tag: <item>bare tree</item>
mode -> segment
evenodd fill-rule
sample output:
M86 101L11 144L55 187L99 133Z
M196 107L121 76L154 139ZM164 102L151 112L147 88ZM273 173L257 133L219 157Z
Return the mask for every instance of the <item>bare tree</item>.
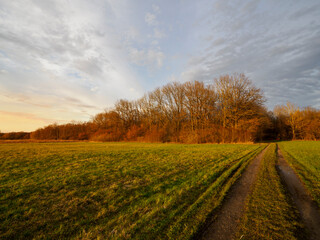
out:
M299 128L301 117L300 111L299 107L295 106L293 103L287 102L286 106L284 108L285 113L288 117L288 122L291 128L292 134L292 139L295 140L296 138L297 131Z
M257 121L252 120L258 120L260 110L264 102L264 98L260 89L256 88L248 78L244 74L240 74L236 73L231 76L229 75L225 75L215 80L215 86L218 97L219 106L220 112L220 121L222 125L223 129L222 137L225 142L225 129L231 126L232 132L231 141L234 141L235 135L235 130L240 129L245 130L248 126L247 124L250 119L251 124L257 124Z

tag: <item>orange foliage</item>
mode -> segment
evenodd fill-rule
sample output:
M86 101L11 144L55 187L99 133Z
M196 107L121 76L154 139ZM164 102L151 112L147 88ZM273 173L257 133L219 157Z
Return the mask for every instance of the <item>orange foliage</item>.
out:
M177 142L190 143L230 143L259 141L276 139L280 140L295 139L320 140L320 111L311 108L301 109L290 103L285 106L277 106L273 112L268 112L263 105L264 99L260 89L256 88L244 74L235 74L233 75L224 75L207 85L201 82L195 81L183 83L170 83L147 94L136 101L120 100L116 103L114 109L96 115L90 121L82 123L70 123L62 125L53 124L35 131L30 134L32 139L73 140L117 141Z

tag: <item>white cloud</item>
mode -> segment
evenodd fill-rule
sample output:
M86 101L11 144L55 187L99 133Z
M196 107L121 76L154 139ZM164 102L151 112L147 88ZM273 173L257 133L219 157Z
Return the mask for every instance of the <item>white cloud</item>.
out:
M161 68L163 64L163 61L165 57L164 53L159 50L152 49L146 50L141 50L134 48L130 48L129 51L129 55L132 62L138 65L143 66L149 66L159 68Z
M206 81L210 81L222 74L237 72L244 72L251 77L255 85L263 90L268 100L267 106L272 109L274 105L284 103L289 100L303 106L309 105L315 106L319 103L316 97L320 88L320 81L314 75L319 67L320 52L319 43L320 32L318 31L320 24L314 13L320 12L320 5L317 1L299 2L294 6L288 0L280 3L271 3L266 4L255 0L247 3L218 0L206 12L202 12L191 35L194 48L187 65L181 75L181 79ZM313 11L309 6L313 4ZM299 17L299 21L294 17Z
M164 32L156 28L152 29L154 30L153 37L159 39L164 38L166 35Z
M156 14L160 13L160 7L158 5L152 4L152 8L153 10Z
M159 44L159 41L155 40L154 39L151 43L151 45L156 46Z
M35 113L40 119L49 115L51 119L87 120L89 115L92 115L112 105L114 101L123 96L130 99L138 98L143 92L138 79L126 59L126 49L121 46L122 34L117 29L127 27L126 23L118 23L116 15L123 10L118 7L107 2L97 4L93 4L86 1L79 1L75 4L63 1L35 1L27 4L23 1L2 1L0 5L1 9L0 14L0 64L1 68L0 77L0 93L11 97L0 99L0 111L10 111L15 108L25 112ZM130 38L135 38L135 32L131 29ZM136 91L130 91L134 87Z
M319 22L317 18L320 6L317 0L303 1L293 4L288 0L277 3L252 0L246 3L220 0L213 2L207 1L161 1L161 8L153 2L147 1L137 4L129 0L119 0L94 1L34 0L27 3L23 0L7 1L0 1L0 111L30 113L36 117L52 120L87 120L89 116L113 105L114 101L120 98L133 99L141 96L144 91L160 85L166 80L190 80L209 81L223 73L243 72L248 73L257 86L262 88L271 102L269 106L288 100L299 102L303 105L319 106L319 77L320 73Z
M152 14L148 12L149 13L146 13L145 17L145 21L148 25L152 26L157 24L156 17L156 15Z
M125 33L125 38L127 41L131 41L131 40L135 41L138 40L139 35L140 36L139 32L135 27L131 26L130 25L129 30L128 29Z

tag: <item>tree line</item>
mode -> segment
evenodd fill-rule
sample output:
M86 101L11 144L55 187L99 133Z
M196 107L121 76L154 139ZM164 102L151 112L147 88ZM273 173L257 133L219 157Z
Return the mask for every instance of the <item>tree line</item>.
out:
M286 105L275 107L274 111L268 111L264 105L265 98L261 90L255 87L251 81L243 74L236 74L230 75L224 75L214 80L209 84L197 81L183 83L173 82L146 94L138 100L130 101L123 99L116 102L113 109L98 114L86 122L74 122L61 125L53 124L30 133L30 138L40 140L48 139L55 140L82 140L105 141L134 141L157 142L206 143L227 143L275 140L288 140L293 139L320 140L320 111L309 107L301 109L290 103Z

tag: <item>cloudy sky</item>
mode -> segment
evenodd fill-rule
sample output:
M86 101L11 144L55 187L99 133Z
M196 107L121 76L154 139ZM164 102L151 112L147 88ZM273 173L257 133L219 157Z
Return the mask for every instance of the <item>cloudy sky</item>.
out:
M266 104L270 110L277 104L283 104L288 100L302 107L309 105L320 109L320 0L295 0L235 1L219 0L215 1L173 0L57 0L53 1L47 0L0 0L0 131L30 131L54 122L63 123L73 120L84 121L99 112L112 107L115 101L120 98L133 99L139 98L146 92L172 81L181 81L196 80L208 82L222 74L238 72L242 72L249 76L256 86L261 88L268 100Z

